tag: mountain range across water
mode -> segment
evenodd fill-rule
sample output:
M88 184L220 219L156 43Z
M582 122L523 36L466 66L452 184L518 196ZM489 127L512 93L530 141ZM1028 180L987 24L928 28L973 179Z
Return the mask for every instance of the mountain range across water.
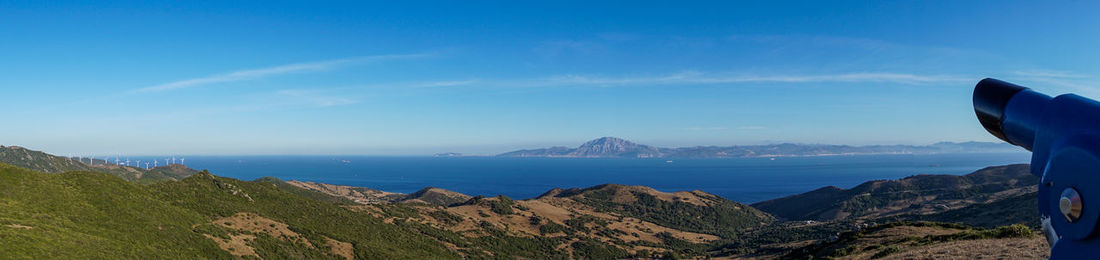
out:
M862 146L788 143L763 145L717 146L705 146L670 148L664 148L641 144L615 137L603 137L586 142L575 148L560 146L545 148L519 150L496 155L502 157L552 157L575 158L730 158L763 157L813 156L846 155L900 154L976 153L1020 151L1018 147L1003 143L979 142L942 142L924 146L908 145L876 145ZM447 154L453 156L457 154Z

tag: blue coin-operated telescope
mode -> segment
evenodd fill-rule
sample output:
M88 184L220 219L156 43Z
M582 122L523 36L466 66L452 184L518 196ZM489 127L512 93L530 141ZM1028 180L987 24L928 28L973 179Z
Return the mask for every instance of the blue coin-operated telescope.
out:
M1097 224L1100 213L1100 102L1071 94L1060 95L1054 98L1008 82L987 78L979 82L975 87L973 99L975 111L982 126L992 134L1005 141L1032 151L1031 173L1040 178L1038 190L1038 201L1044 233L1052 246L1051 259L1100 259L1100 239Z

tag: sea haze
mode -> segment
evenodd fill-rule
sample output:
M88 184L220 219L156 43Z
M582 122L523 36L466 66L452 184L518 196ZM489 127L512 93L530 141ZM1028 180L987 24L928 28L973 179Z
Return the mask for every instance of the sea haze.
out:
M366 187L395 192L409 193L428 186L437 187L472 195L494 196L500 194L515 198L532 198L552 188L586 187L606 183L649 186L662 191L702 190L739 202L750 203L804 192L830 185L846 188L874 179L895 179L918 174L966 174L987 166L1030 162L1028 153L1011 153L900 155L863 155L761 158L697 159L609 159L462 157L386 157L350 156L187 156L187 166L197 169L208 169L217 175L247 180L270 176L285 180L297 180Z

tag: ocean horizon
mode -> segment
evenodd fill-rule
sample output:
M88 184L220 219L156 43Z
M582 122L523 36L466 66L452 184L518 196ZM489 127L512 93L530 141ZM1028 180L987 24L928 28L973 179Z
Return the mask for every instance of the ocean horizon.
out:
M607 183L648 186L661 191L700 190L718 195L733 201L751 203L805 192L827 186L850 188L867 181L885 179L897 179L919 174L967 174L985 167L1029 162L1029 153L967 153L963 154L925 154L853 155L763 158L679 159L592 158L522 158L476 157L370 156L188 156L187 167L210 170L215 175L247 180L265 177L363 187L391 192L410 193L426 187L437 187L474 196L490 196L503 195L519 199L533 198L553 188L583 188ZM149 160L162 157L131 157L131 159Z

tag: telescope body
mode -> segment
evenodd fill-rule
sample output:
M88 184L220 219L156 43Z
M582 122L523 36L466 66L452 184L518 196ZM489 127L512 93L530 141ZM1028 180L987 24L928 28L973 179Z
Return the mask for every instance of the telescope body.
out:
M1007 142L1032 151L1031 173L1041 179L1038 189L1038 202L1045 235L1052 246L1051 259L1091 259L1100 258L1100 239L1097 230L1097 223L1100 218L1100 102L1072 94L1051 97L1017 85L994 79L984 79L976 85L973 98L976 113L981 123L990 133Z

